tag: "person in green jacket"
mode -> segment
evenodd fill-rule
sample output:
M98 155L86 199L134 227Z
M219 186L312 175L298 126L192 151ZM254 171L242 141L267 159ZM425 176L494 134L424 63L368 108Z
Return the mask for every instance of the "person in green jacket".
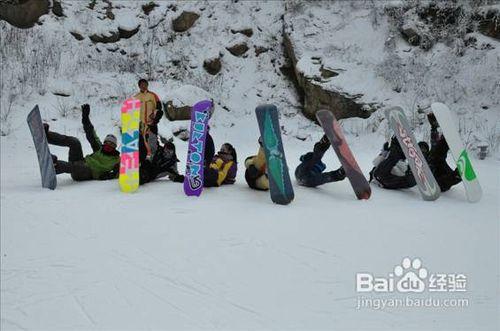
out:
M120 160L120 154L117 150L117 138L112 134L107 135L102 144L96 133L89 117L90 111L90 107L87 103L81 106L82 112L82 123L86 137L94 153L84 156L82 146L78 138L64 135L55 132L49 131L49 125L45 123L44 126L48 143L53 145L69 147L68 161L59 160L55 155L52 155L56 174L69 173L74 181L99 180L104 180L117 178L119 174Z

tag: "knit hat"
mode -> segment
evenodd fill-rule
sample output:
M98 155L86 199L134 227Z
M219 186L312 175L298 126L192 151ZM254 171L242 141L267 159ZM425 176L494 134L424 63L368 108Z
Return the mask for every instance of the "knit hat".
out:
M109 134L105 137L104 142L105 143L111 143L115 145L113 146L117 146L117 139L113 134Z

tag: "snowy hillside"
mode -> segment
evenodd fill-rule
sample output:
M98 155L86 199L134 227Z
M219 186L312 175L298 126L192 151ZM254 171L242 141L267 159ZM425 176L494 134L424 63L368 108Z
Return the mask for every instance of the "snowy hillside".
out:
M418 13L428 1L115 1L59 1L30 29L18 29L1 19L0 188L1 330L142 330L146 329L193 330L500 330L500 171L500 41L475 29L461 34L456 24L438 36ZM200 100L214 98L215 112L210 123L216 147L230 141L238 150L238 172L236 184L206 189L200 198L186 198L181 185L164 179L141 186L136 194L121 194L117 181L74 182L69 175L58 175L58 188L52 191L40 188L40 172L25 116L37 103L50 129L80 138L85 153L91 153L82 128L80 105L89 102L94 126L102 139L108 132L119 136L119 103L137 91L138 78L150 79L150 89L175 106L191 105ZM293 176L301 154L311 150L323 132L311 119L311 109L328 108L341 117L347 140L365 176L389 133L383 114L388 107L401 105L410 117L418 139L429 139L429 128L424 113L432 102L443 101L458 115L462 138L471 150L472 160L483 189L483 198L477 204L468 203L461 183L433 202L423 201L416 188L394 191L374 187L369 201L357 201L348 180L311 189L298 186ZM243 159L257 152L259 131L254 111L257 104L274 103L279 109L285 150L296 197L288 207L272 204L268 192L251 191L245 182ZM404 266L403 258L421 259L428 273L466 274L467 291L440 293L357 293L356 274L369 272L378 277L395 278L395 266ZM379 303L408 298L466 302L466 307L358 307L365 298ZM188 121L170 122L164 117L159 124L160 135L174 139L183 173L188 144L173 134L188 128ZM410 44L400 31L405 27L434 36L431 47ZM471 18L478 11L499 10L493 1L478 1L479 7L467 7L461 16ZM341 165L331 149L323 159L331 171ZM481 142L490 146L486 160L477 160L475 147ZM51 146L51 152L65 160L68 149Z

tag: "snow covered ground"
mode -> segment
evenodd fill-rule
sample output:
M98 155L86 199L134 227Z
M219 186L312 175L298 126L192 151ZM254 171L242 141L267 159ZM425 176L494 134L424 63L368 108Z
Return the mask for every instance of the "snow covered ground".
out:
M487 160L472 159L485 194L479 203L469 204L460 184L434 202L423 202L417 190L389 191L374 187L370 201L357 201L347 180L314 189L295 187L295 200L288 206L273 205L267 192L252 191L245 184L243 160L257 151L258 129L253 110L260 103L276 103L281 113L285 149L292 176L300 155L311 149L321 130L301 115L299 97L280 69L285 63L281 35L285 3L276 1L162 2L148 15L142 13L141 5L148 2L114 1L115 22L104 18L106 3L98 2L94 11L78 2L63 1L66 18L47 15L32 30L17 30L0 21L5 60L2 64L2 109L0 147L0 193L1 330L55 330L68 329L271 330L499 330L500 234L500 154L493 148ZM182 185L163 180L147 184L134 195L120 193L117 181L75 183L69 176L59 176L56 191L41 189L37 160L25 118L36 103L53 130L81 138L85 152L91 152L81 128L78 106L90 102L92 119L99 134L118 133L119 102L134 92L138 77L151 78L150 88L163 99L190 104L202 98L213 97L217 107L210 124L217 147L228 140L238 150L239 170L236 185L204 190L201 198L189 198L183 195ZM344 47L348 42L379 40L389 27L384 18L373 32L367 23L377 11L354 13L356 5L316 1L287 19L313 23L302 38L297 28L295 42L322 55L327 68L355 70L355 74L337 76L340 87L354 93L364 92L370 103L374 96L388 105L397 104L414 114L416 101L437 101L435 94L405 99L372 74L359 74L373 69L384 52L381 45L374 45L372 52L355 52L355 47ZM467 50L463 58L437 63L437 69L450 70L451 81L430 73L431 84L401 80L409 91L421 85L427 94L438 82L445 101L459 114L462 133L498 141L499 104L498 95L498 49ZM391 274L404 257L419 258L430 273L462 274L467 277L467 292L410 294L411 298L467 299L468 307L402 307L381 309L360 307L361 299L386 300L406 298L404 293L356 293L356 273L369 273L377 277L395 277ZM349 143L366 175L387 134L381 110L367 120L351 119L343 122ZM94 44L86 37L97 32L105 33L126 24L141 24L138 35L114 44ZM431 55L419 57L422 51L411 50L398 39L395 50L403 48L398 69L415 56L427 73L427 58L446 58L452 51L439 43ZM170 21L185 9L202 15L188 33L175 34ZM203 70L203 60L221 54L222 72L212 77ZM251 49L242 57L234 57L225 48L243 40ZM389 56L382 68L388 82L400 83ZM162 118L160 133L167 137L186 122L170 123ZM178 154L184 169L187 144L175 138ZM324 159L331 170L340 166L331 150ZM418 138L428 138L428 124L417 127ZM230 31L252 27L252 38ZM64 159L68 151L52 146L51 151ZM68 31L80 32L86 39L78 42ZM339 28L335 40L327 26ZM477 35L479 45L484 42L499 44ZM264 47L269 51L256 55L255 47ZM318 7L332 7L332 15ZM362 26L366 34L353 31Z
M267 193L249 190L244 181L242 160L256 151L257 126L253 115L246 115L233 127L217 127L212 130L217 147L225 141L233 142L239 153L240 168L236 185L205 190L200 198L189 198L183 195L182 185L163 180L145 185L135 194L120 193L117 181L75 183L67 176L60 176L56 191L41 189L36 157L27 126L21 124L10 136L1 138L1 325L3 330L28 329L226 329L447 330L498 330L499 236L499 161L490 158L484 161L474 160L485 194L478 204L467 204L462 186L455 187L435 202L422 201L417 190L387 191L374 187L370 201L357 201L347 181L312 189L296 187L296 199L288 206L273 205ZM467 292L447 294L451 298L467 298L470 306L463 308L357 308L360 294L355 291L355 275L360 271L386 277L405 256L419 257L428 271L466 274L468 281ZM384 137L373 135L348 138L364 172L368 172ZM291 170L295 169L300 154L311 148L320 131L312 126L310 130L313 140L302 141L286 136L284 143ZM51 124L52 128L83 137L75 119L62 119ZM93 118L100 135L106 134L112 124ZM183 169L187 143L175 139ZM324 158L331 169L339 166L332 151ZM371 298L396 298L401 295L378 293ZM66 153L62 148L52 148L62 158ZM162 122L161 131L170 125ZM85 152L91 148L84 143Z

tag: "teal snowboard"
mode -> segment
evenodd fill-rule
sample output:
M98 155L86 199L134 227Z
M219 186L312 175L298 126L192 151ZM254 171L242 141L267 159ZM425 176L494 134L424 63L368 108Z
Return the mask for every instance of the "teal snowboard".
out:
M261 105L256 108L256 114L259 125L263 147L265 152L271 199L275 203L285 205L290 203L294 198L294 193L289 174L282 142L277 108L273 105Z

